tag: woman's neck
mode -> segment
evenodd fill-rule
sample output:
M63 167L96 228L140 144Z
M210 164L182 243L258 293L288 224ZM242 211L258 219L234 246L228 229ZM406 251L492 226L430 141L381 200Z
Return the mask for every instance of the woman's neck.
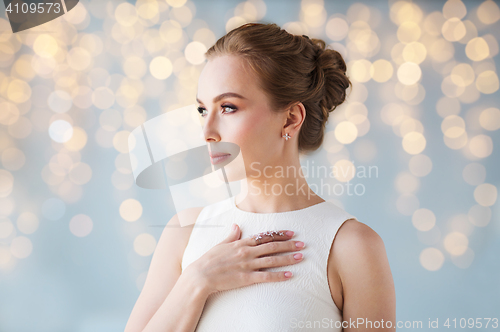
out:
M241 191L236 198L236 204L239 209L250 212L259 213L268 213L283 212L301 209L323 202L324 200L313 192L308 185L306 180L302 172L300 162L294 164L267 166L256 171L255 168L245 180L241 181L242 185Z

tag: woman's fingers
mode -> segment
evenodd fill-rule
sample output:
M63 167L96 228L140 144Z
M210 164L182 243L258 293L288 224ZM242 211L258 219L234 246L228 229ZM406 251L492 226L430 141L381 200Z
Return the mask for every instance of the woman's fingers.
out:
M292 265L302 261L303 257L303 253L295 253L293 254L273 256L267 256L255 259L253 262L254 266L252 267L255 269L262 269L266 268L279 267L288 265Z
M251 252L256 256L254 257L259 257L265 255L284 252L298 251L304 248L304 243L300 241L277 241L275 242L271 242L267 243L257 246L251 248Z
M292 272L288 271L272 272L264 272L258 271L252 273L250 278L252 283L274 282L282 281L288 279L292 276Z
M263 232L256 234L254 234L244 239L243 244L251 246L257 246L261 244L270 242L275 241L283 241L291 239L293 235L292 231L285 230L281 231L273 231Z

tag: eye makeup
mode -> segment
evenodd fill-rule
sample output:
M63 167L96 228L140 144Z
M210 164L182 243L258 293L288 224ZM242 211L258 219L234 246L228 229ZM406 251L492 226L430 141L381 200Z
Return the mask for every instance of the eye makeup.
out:
M231 109L232 111L221 112L224 114L228 114L233 113L237 111L237 107L234 106L230 104L222 104L221 107L223 109ZM204 117L206 114L206 109L203 107L198 107L197 109L201 116Z

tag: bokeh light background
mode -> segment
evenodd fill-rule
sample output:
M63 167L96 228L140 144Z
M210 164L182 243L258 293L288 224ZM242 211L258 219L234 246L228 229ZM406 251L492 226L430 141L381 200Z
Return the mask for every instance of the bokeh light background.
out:
M128 153L127 137L134 128L164 112L195 103L198 76L205 63L203 53L224 33L246 22L274 22L293 33L322 38L345 57L354 87L346 103L331 114L323 147L301 162L342 167L377 167L377 177L342 176L327 182L364 185L364 194L325 195L379 233L384 240L397 292L397 321L420 320L427 326L428 319L500 317L500 236L498 197L500 155L498 149L500 124L498 62L500 30L500 10L498 1L288 1L203 1L159 0L123 1L83 0L68 14L33 29L13 34L3 11L0 26L0 331L122 331L145 279L149 264L163 227L175 213L168 190L146 190L135 185ZM310 177L309 184L320 183L320 177Z

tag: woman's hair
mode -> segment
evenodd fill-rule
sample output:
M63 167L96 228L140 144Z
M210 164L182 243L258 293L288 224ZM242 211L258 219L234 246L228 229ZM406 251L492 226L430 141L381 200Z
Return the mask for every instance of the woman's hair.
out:
M345 101L347 88L352 84L346 75L346 65L340 53L332 49L327 49L323 40L308 37L304 35L294 35L274 24L248 23L232 30L218 40L205 54L208 60L217 56L226 55L233 55L242 56L257 75L259 79L259 85L269 98L272 109L278 111L286 109L297 102L302 102L306 110L306 116L300 130L298 147L300 152L307 152L316 150L323 142L325 124L331 111Z

